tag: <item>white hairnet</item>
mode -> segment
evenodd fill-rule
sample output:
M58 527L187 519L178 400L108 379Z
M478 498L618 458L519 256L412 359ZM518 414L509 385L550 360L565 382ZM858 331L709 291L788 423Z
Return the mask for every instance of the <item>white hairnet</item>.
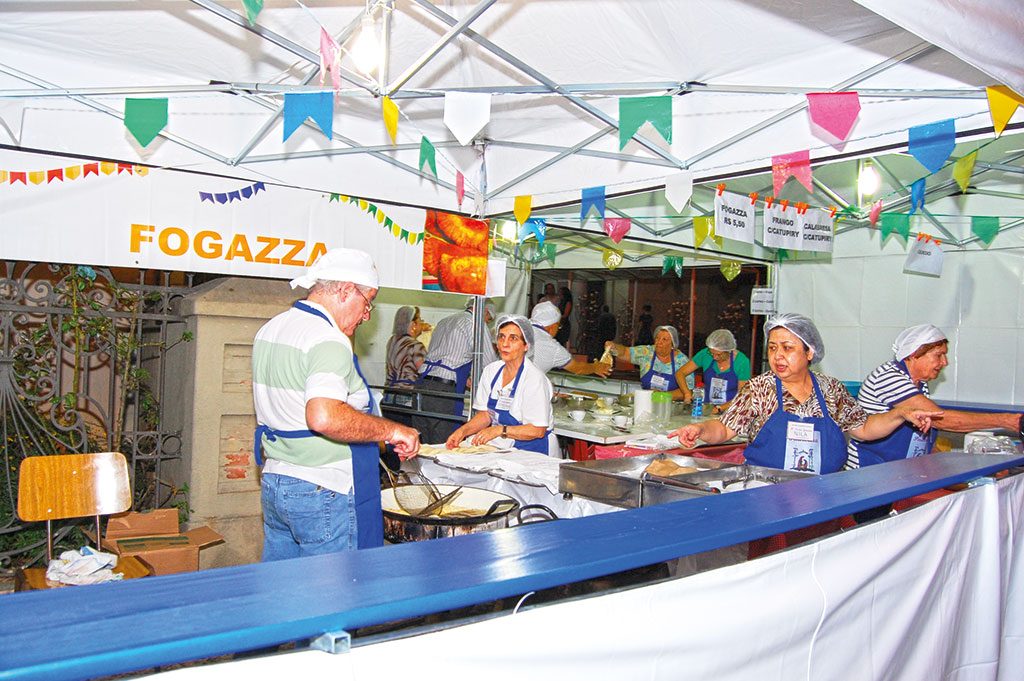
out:
M290 281L291 288L311 288L318 280L329 281L347 282L375 289L379 287L378 273L372 258L369 254L361 250L345 248L334 248L321 255L307 270L305 274Z
M711 332L708 336L706 342L707 347L714 350L724 352L732 351L737 349L737 343L733 334L728 329L718 329Z
M410 326L416 315L416 308L411 306L401 306L396 312L393 325L393 336L399 336L410 335Z
M549 301L544 301L535 305L531 314L530 321L540 326L546 327L559 322L561 319L562 315L558 307Z
M657 327L654 331L653 335L656 339L658 333L663 330L669 333L672 339L672 346L674 349L679 347L679 334L675 327L670 325L663 325Z
M927 344L947 340L943 332L933 325L923 324L906 328L896 338L892 347L896 360L902 360L912 355L920 347Z
M806 316L794 313L779 313L772 316L765 322L764 329L766 337L773 328L783 327L801 339L805 345L814 351L811 364L819 362L824 358L825 352L824 344L820 334L813 321Z
M500 331L501 327L510 323L515 324L521 330L524 341L527 344L528 348L532 348L534 344L534 330L532 325L528 319L521 315L509 314L505 313L498 317L495 326L496 331Z

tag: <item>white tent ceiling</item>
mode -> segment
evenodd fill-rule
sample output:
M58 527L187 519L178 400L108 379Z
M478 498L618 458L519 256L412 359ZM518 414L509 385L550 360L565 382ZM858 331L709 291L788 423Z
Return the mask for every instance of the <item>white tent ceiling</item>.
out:
M510 210L514 195L532 194L535 207L578 201L580 188L605 185L610 196L648 187L652 193L627 196L608 205L650 228L637 233L655 242L682 244L685 225L657 193L665 176L685 167L711 186L724 177L748 176L743 185L763 190L772 155L810 148L819 184L812 203L851 202L850 170L820 170L825 161L899 150L912 126L954 118L963 154L992 133L984 86L1003 82L1024 91L1024 57L1001 46L1021 44L1024 9L1016 0L989 0L983 3L907 2L893 19L911 27L908 31L866 7L884 3L829 0L778 2L771 0L446 0L372 0L369 5L387 37L385 66L378 79L360 76L346 56L346 87L335 113L333 140L308 124L282 143L282 93L318 87L319 25L346 45L367 6L360 0L267 0L255 26L247 25L241 1L20 0L0 3L0 115L14 146L240 176L391 201L456 209L453 186L456 167L465 173L469 195L483 195L488 216ZM863 111L841 151L812 135L807 119L805 92L846 89L859 91ZM617 132L618 96L674 94L674 138L670 147L646 128L620 151ZM446 89L493 92L492 118L470 147L461 147L441 121ZM163 135L143 150L127 132L122 122L125 96L169 97L170 120ZM989 190L1012 202L1021 194L1021 146L1005 139L985 150ZM390 93L402 111L397 143L393 146L381 122L379 93ZM438 181L417 171L420 135L426 135L438 149ZM888 179L893 192L924 173L920 166ZM710 193L697 189L695 212L710 205ZM946 15L963 9L953 31ZM1017 201L998 210L1018 216ZM961 199L955 210L970 215Z

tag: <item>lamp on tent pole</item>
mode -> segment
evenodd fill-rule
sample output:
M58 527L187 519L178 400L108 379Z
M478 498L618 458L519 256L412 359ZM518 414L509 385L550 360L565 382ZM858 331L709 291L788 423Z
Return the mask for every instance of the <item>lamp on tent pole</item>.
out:
M879 190L881 180L880 176L871 159L862 158L858 160L857 169L857 200L858 208L862 207L865 203L864 198L871 197Z
M357 69L364 75L372 78L376 73L376 79L378 91L382 88L381 79L381 59L383 52L381 41L378 35L374 14L378 3L371 0L366 0L366 6L360 21L360 28L351 45L349 53Z
M379 60L380 66L377 82L379 91L383 89L389 78L390 68L390 44L392 21L392 14L394 7L394 0L387 0L382 7L382 17L381 48Z

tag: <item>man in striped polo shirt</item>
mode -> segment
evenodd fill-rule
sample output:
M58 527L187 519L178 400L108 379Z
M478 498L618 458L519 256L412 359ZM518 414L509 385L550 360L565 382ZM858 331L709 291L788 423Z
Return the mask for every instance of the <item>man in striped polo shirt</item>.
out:
M350 338L361 323L369 319L379 284L377 272L370 255L359 250L339 248L327 252L290 286L310 289L308 296L266 323L258 332L253 347L253 385L257 424L255 451L258 464L264 459L261 480L261 497L264 520L264 561L378 546L383 543L378 464L380 442L392 443L402 460L415 456L419 448L418 431L380 417L379 409L360 370Z

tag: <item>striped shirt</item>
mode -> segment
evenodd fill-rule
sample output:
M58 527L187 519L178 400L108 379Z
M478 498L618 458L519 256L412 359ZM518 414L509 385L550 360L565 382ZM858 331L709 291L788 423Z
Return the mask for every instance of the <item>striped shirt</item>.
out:
M257 423L285 431L308 429L305 416L306 403L313 398L327 398L342 401L361 411L370 403L367 388L355 369L351 341L333 322L293 307L269 320L257 333L253 347L253 390ZM264 472L286 475L324 486L337 492L348 493L352 485L351 451L348 445L315 436L303 438L277 438L274 442L264 437L263 448L265 460ZM330 316L326 309L316 303L305 301L307 305Z
M456 377L452 370L467 363L472 360L473 316L470 311L461 311L440 319L434 329L425 361L420 370L420 374L453 381ZM481 364L486 365L498 359L488 332L482 349ZM431 362L438 362L446 366L434 366Z
M553 369L564 367L572 361L572 356L565 347L559 343L544 330L534 326L534 344L531 349L533 353L531 359L534 365L546 374Z
M868 414L884 413L900 402L920 394L929 395L927 383L922 381L919 386L915 385L908 373L901 369L897 361L891 360L875 368L864 381L859 391L857 401ZM856 440L851 440L848 446L848 458L845 468L850 469L859 467L859 454Z

